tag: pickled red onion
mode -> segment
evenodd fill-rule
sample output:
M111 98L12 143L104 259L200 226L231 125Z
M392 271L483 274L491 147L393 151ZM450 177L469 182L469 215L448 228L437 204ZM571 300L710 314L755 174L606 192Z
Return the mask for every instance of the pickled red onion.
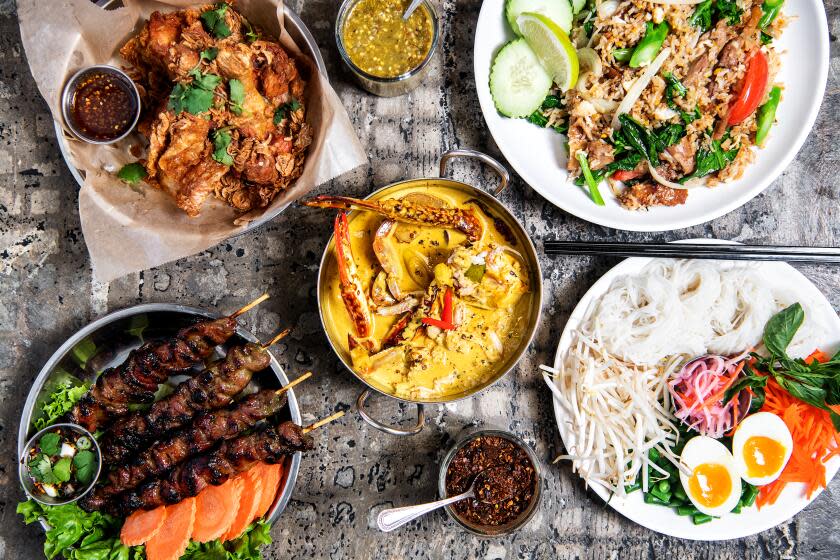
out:
M668 384L668 388L674 403L675 416L690 428L704 435L717 439L723 437L734 425L737 420L738 395L733 396L728 402L723 402L724 393L735 382L743 368L748 352L732 358L714 355L706 355L688 362Z

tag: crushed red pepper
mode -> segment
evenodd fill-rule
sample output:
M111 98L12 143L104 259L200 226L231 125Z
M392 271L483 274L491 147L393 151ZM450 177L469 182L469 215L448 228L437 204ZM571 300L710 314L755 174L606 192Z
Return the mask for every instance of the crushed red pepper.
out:
M456 452L447 470L445 484L447 496L453 496L467 491L480 472L493 468L478 479L483 488L477 488L477 496L486 498L488 502L496 502L496 498L507 497L498 503L484 503L475 499L462 500L451 506L457 516L469 524L484 526L500 526L510 523L522 515L527 509L534 497L536 486L536 471L525 450L510 440L497 436L479 436L469 442ZM489 488L491 484L499 488Z
M75 87L70 110L70 116L79 132L86 137L98 141L112 140L123 135L132 124L138 109L137 103L130 86L118 77L109 73L96 71L84 76Z

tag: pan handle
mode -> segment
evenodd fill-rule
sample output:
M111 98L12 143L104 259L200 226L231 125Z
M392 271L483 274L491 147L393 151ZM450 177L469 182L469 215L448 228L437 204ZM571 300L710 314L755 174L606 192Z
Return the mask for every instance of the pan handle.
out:
M462 157L475 158L489 166L499 175L500 180L499 184L494 191L492 191L493 196L498 197L508 185L510 181L510 175L506 168L499 162L495 159L481 152L470 149L453 149L443 153L440 159L440 177L446 177L447 164L451 158Z
M418 433L423 429L425 422L425 416L423 404L417 404L417 421L416 425L408 429L404 430L386 425L371 417L365 409L365 403L371 394L371 390L365 389L359 396L356 403L358 411L363 420L373 427L388 434L401 436L414 435Z

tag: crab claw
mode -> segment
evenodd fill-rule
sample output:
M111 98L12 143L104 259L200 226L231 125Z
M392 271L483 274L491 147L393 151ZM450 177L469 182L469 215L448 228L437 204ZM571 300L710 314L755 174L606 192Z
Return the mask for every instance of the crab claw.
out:
M395 221L424 226L435 226L458 230L467 236L471 242L476 242L481 238L483 231L483 225L481 219L469 208L464 209L460 208L436 207L411 202L404 199L367 200L338 196L320 195L301 203L311 207L369 211L377 213Z
M336 217L334 226L335 234L335 243L341 296L358 336L365 339L370 336L372 329L372 317L366 296L353 259L348 220L345 212L340 212Z

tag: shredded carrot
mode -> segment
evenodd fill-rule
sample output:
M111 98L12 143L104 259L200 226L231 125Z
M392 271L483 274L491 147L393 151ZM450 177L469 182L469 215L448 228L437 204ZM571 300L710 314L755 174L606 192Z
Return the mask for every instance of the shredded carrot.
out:
M826 473L825 462L835 455L840 455L840 435L835 431L828 412L814 407L795 398L779 386L775 379L769 378L765 390L766 400L761 410L773 413L781 417L791 432L794 444L791 458L779 478L775 481L761 488L756 501L759 508L765 505L774 503L788 483L798 482L806 484L806 497L810 498L817 490L826 486ZM816 350L806 360L817 360L821 362L829 360L831 356Z

